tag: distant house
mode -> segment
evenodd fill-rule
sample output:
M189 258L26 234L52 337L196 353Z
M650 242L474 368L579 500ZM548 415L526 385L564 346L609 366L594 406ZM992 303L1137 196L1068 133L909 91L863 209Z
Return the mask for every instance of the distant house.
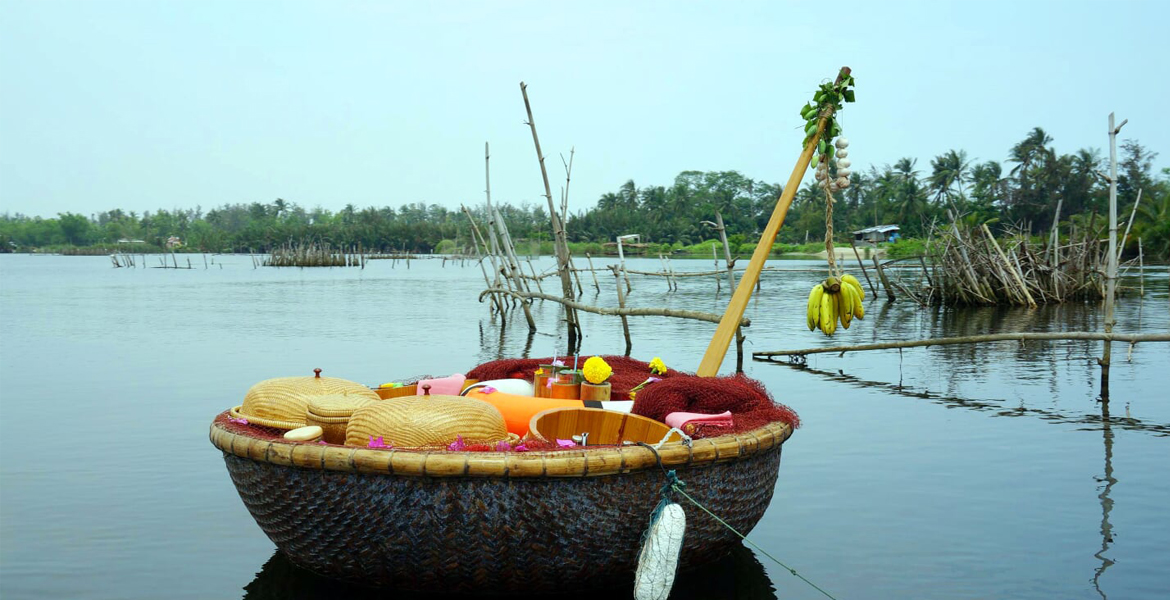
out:
M896 225L882 225L868 228L852 232L855 241L876 243L877 242L891 242L895 241L900 237L899 232L900 228Z

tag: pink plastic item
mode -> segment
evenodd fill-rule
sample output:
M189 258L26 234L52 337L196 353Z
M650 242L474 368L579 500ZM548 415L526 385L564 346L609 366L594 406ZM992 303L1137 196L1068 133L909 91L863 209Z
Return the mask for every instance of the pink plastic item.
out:
M417 385L417 389L421 391L424 385L430 385L429 394L450 395L458 396L462 391L466 379L464 375L456 373L448 377L433 379L426 379L418 381Z
M668 414L665 419L666 424L670 426L684 431L687 424L700 424L718 427L731 427L733 424L732 414L729 410L719 414L708 414L681 412L676 412Z

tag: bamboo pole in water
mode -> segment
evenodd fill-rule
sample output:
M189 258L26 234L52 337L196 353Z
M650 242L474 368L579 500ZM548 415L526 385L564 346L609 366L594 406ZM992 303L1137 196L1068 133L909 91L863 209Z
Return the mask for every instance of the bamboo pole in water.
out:
M553 200L547 170L538 137L531 107L524 82L519 82L527 114L527 123L530 127L541 172L554 236L554 249L557 260L558 271L561 280L563 296L567 299L575 298L572 281L569 271L569 251L567 243L566 233ZM574 350L577 346L578 340L581 333L579 324L573 309L566 305L566 316L569 327L569 351Z
M772 215L763 232L747 268L729 302L728 306L702 359L696 374L703 377L714 377L718 372L736 329L740 323L753 290L757 285L769 252L807 169L832 111L828 109L819 119L816 133L811 137L800 155L779 199ZM837 78L838 83L851 73L849 67L843 67Z
M720 323L723 316L713 313L698 311L664 308L641 307L637 308L616 308L598 307L552 295L544 294L517 292L501 288L495 288L481 291L480 298L487 294L504 294L527 298L537 298L572 306L574 309L595 314L610 316L661 316L688 319L714 323ZM739 324L744 327L750 327L752 321L744 316Z
M588 262L590 266L590 272L593 278L594 283L596 292L600 293L600 288L598 280L596 275L596 271L593 265L590 253L587 252L586 255Z
M857 249L853 239L850 239L850 243L855 255L855 256L871 290L875 299L877 296L877 290L872 281L868 275L866 268ZM876 253L876 247L875 249L875 255Z
M1117 271L1117 179L1116 136L1128 120L1115 127L1115 115L1111 112L1108 116L1110 149L1109 210L1109 239L1104 330L1106 334L1111 334L1114 326L1114 300ZM1111 342L1105 341L1103 355L1099 362L1102 369L1101 378L1101 401L1106 404L1109 400L1109 382L1111 355Z
M1141 342L1170 342L1170 333L1148 334L1119 334L1092 332L1040 332L1036 333L1008 333L967 336L896 342L836 346L788 350L780 350L757 352L752 353L753 358L771 359L776 356L801 356L820 353L840 353L862 351L982 343L1008 341L1039 341L1064 340L1117 341L1135 344Z

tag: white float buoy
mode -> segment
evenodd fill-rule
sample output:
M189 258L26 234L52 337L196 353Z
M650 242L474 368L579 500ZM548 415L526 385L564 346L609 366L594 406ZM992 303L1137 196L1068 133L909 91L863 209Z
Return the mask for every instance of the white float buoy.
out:
M666 503L653 519L648 529L639 557L634 589L634 599L639 600L665 600L669 597L676 575L685 532L685 514L679 503Z

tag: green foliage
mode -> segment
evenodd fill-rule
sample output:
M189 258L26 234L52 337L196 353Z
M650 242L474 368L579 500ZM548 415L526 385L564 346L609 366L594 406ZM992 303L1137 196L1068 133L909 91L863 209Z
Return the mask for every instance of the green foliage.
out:
M923 239L915 238L900 238L894 242L883 245L887 258L898 258L925 255L927 242Z
M1091 222L1102 228L1108 189L1094 172L1104 170L1099 151L1089 148L1061 156L1051 148L1052 138L1036 127L1009 151L1010 171L994 160L972 165L962 150L952 150L932 159L930 174L920 172L916 158L905 157L888 166L853 169L852 183L835 202L834 228L841 240L857 229L883 224L898 224L903 238L925 238L934 226L944 226L952 217L970 225L995 222L1031 227L1032 234L1049 231L1058 201L1063 231L1073 222L1082 230ZM335 213L319 208L307 209L279 198L273 202L226 205L203 212L202 208L136 213L113 209L90 217L64 212L53 218L0 214L0 251L79 247L116 248L119 239L144 240L125 249L132 252L162 248L170 235L181 238L186 252L268 251L291 241L320 242L377 252L406 251L425 253L441 246L461 251L472 247L467 216L431 203L360 209L351 204ZM595 207L568 216L566 227L574 256L616 254L613 243L617 235L637 233L645 246L629 252L651 256L683 252L709 257L712 243L722 257L717 231L706 223L721 213L733 254L750 257L782 191L779 184L749 178L735 171L683 171L668 185L638 186L631 180L602 195ZM1143 194L1125 252L1134 256L1140 237L1147 260L1170 259L1170 171L1153 174L1154 152L1129 139L1123 143L1119 171L1119 211L1126 219L1141 189ZM824 194L810 182L797 192L772 252L820 252L825 231ZM498 206L520 254L553 254L547 209L538 205ZM909 240L891 246L893 252L915 254ZM487 219L482 208L471 211L482 231Z
M804 130L806 135L801 145L802 151L817 133L820 119L826 118L825 126L821 131L817 154L823 159L833 156L832 140L841 134L841 129L835 115L842 109L845 102L854 102L855 98L853 88L855 81L843 68L838 77L837 81L820 85L811 103L802 106L800 113L805 122Z

